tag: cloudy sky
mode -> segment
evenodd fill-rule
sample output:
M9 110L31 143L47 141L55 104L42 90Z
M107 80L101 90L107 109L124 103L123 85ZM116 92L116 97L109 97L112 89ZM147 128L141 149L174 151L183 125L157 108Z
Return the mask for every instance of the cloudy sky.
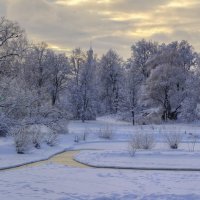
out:
M117 50L120 54L126 58L130 56L130 46L136 41L142 38L164 42L186 39L194 46L196 50L200 51L200 0L0 0L0 15L19 22L21 26L25 29L29 38L34 42L41 41L46 41L50 47L58 51L64 51L68 52L75 47L89 48L91 40L94 49L98 54L102 54L110 48Z

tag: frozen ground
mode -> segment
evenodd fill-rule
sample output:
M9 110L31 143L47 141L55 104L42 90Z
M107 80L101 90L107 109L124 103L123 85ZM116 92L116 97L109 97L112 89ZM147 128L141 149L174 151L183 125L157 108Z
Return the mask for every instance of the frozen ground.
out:
M37 199L42 200L116 200L175 200L200 200L200 173L194 172L171 172L149 171L137 171L101 169L91 169L69 168L59 165L51 165L51 164L38 167L25 168L13 171L0 172L0 199L13 200L33 200Z
M99 150L97 151L86 151L82 152L75 156L75 160L80 162L92 166L101 167L105 167L128 168L135 168L168 169L187 169L200 170L200 152L196 152L176 151L177 152L169 151L140 151L136 153L134 157L131 157L127 151L119 150Z
M125 200L142 199L146 200L163 199L177 199L175 200L189 199L193 200L200 199L200 172L182 172L150 171L119 170L107 169L96 169L90 168L84 169L67 167L62 165L50 164L44 164L44 165L4 171L0 171L0 199L13 200L50 199L69 200ZM80 149L93 149L93 151L82 151L78 158L85 162L95 162L99 164L114 164L131 165L135 164L140 165L141 163L151 166L156 166L159 160L161 166L169 165L171 163L177 166L200 166L200 161L197 159L200 155L200 148L198 139L194 152L189 152L187 141L192 141L191 133L199 135L200 126L198 124L194 125L188 125L184 124L159 126L133 126L129 123L118 121L109 117L101 117L97 121L87 122L84 124L78 121L74 121L69 124L69 128L70 134L61 136L60 143L57 147L51 148L43 145L41 150L33 150L24 155L17 155L13 145L13 141L9 138L0 139L0 167L3 167L43 159L48 157L55 153L63 150L67 148ZM156 148L152 151L137 152L135 160L129 156L127 151L128 141L135 132L146 132L155 134L157 143ZM166 132L180 132L184 133L184 141L179 151L169 151L167 146L163 142L163 134ZM112 127L114 134L111 141L98 138L99 129L105 127L106 124ZM87 131L87 140L78 143L74 143L75 134L81 137Z
M74 147L73 146L73 140L71 136L69 135L63 136L65 135L61 136L60 137L60 142L57 146L53 147L49 147L48 145L42 145L42 148L40 149L32 149L28 152L25 154L17 154L15 150L14 143L13 139L8 137L9 138L0 138L0 169L16 166L23 164L32 162L49 158L51 156L66 149Z
M154 135L155 137L157 142L163 142L163 135L166 133L183 133L183 142L187 142L192 140L191 134L200 136L200 124L176 124L154 125L142 125L144 126L138 125L134 126L130 123L116 120L111 117L101 117L96 121L87 121L83 124L78 121L72 121L69 125L69 129L73 134L78 135L82 135L84 131L85 132L89 132L88 139L90 141L100 141L98 137L97 137L99 130L105 127L106 126L108 126L114 131L113 140L118 141L129 141L133 134L142 132L155 134Z
M87 122L83 124L79 121L73 121L69 124L69 128L70 134L60 136L60 140L59 144L55 147L49 147L44 144L40 150L34 149L27 153L28 154L20 155L16 154L13 139L9 138L0 138L0 168L19 165L25 163L45 159L54 154L69 148L82 149L96 149L123 150L127 151L128 142L131 138L133 134L140 132L154 133L157 141L156 149L162 149L166 150L168 147L163 142L163 134L166 133L180 132L184 134L183 143L180 148L184 150L189 150L189 146L187 146L192 144L185 143L192 140L190 133L200 135L200 127L198 124L194 125L178 124L167 125L133 126L129 123L121 121L116 121L115 119L107 117L102 117L95 121ZM98 138L98 131L106 126L108 126L114 131L113 137L111 141ZM88 133L86 142L81 140L80 143L76 144L74 142L75 135L82 137L84 132ZM200 145L199 138L195 146L195 150L200 151Z

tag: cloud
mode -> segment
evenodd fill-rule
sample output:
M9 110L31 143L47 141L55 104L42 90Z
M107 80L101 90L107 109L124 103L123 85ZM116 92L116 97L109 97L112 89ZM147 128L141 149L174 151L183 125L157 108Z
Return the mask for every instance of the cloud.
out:
M6 15L6 5L4 4L6 4L5 0L0 0L0 17L2 17Z
M32 41L46 41L50 46L56 50L64 51L68 51L73 48L78 47L88 48L91 40L93 41L93 45L97 53L102 54L110 48L116 49L120 54L126 58L130 56L130 47L132 43L142 38L167 42L175 40L187 39L200 51L200 42L198 39L200 27L200 13L199 15L200 4L199 0L153 0L149 1L145 0L63 0L36 0L32 1L24 0L0 0L0 13L10 19L18 21L26 30Z

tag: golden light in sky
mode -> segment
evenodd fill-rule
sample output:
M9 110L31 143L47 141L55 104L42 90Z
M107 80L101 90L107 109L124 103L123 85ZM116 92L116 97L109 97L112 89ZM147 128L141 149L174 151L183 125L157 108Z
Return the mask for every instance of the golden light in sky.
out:
M186 8L192 6L196 4L196 2L190 1L180 0L176 0L178 1L172 1L168 3L170 4L167 4L167 7L176 8L184 8L185 7Z
M156 28L152 27L153 28L143 29L138 29L134 30L131 32L128 33L132 36L140 37L142 34L142 37L146 38L150 37L155 34L165 33L170 34L174 31L169 28L163 27Z
M86 2L90 2L92 0L57 0L56 3L57 4L61 4L70 6L74 6L80 4L82 4ZM97 4L102 3L109 3L112 1L110 0L96 0L96 2Z
M90 0L59 0L55 2L57 3L55 4L63 4L71 6L75 6L75 5L89 1Z

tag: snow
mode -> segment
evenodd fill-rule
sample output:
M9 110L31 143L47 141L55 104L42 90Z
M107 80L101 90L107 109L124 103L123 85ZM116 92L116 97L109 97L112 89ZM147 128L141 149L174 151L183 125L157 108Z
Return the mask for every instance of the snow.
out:
M100 169L91 169L69 168L59 165L54 165L50 164L37 167L26 168L13 171L0 172L0 199L31 200L39 199L46 200L95 200L142 200L153 200L158 199L165 200L170 199L187 200L185 199L195 200L200 199L200 192L199 187L200 177L200 173L194 172L170 172L148 171L140 171Z
M53 155L54 155L65 150L72 148L73 144L72 140L70 135L62 135L64 136L60 136L60 142L57 146L51 147L47 145L43 144L41 149L32 149L28 152L25 154L16 154L13 138L7 137L9 138L1 138L0 141L0 169L1 169L18 166L24 164L42 160L47 159Z
M200 162L199 158L200 156L200 152L193 152L179 151L175 152L171 151L142 151L136 152L136 155L132 158L128 152L129 151L117 150L100 150L96 151L83 151L77 155L76 154L75 160L79 161L79 162L93 166L100 167L105 167L128 168L140 168L163 169L200 169Z
M191 134L200 136L200 124L182 124L184 123L176 124L152 125L137 125L133 126L131 123L118 120L117 121L117 117L107 116L102 116L104 117L100 117L95 121L86 121L84 124L79 121L73 121L69 124L69 128L70 132L77 135L82 135L84 131L85 132L89 132L90 133L87 141L100 141L100 140L97 136L99 130L106 126L108 126L113 130L114 134L113 138L111 138L115 141L126 141L130 140L135 133L140 133L142 132L154 134L157 142L161 142L165 141L163 135L167 133L182 133L183 135L183 142L187 142L192 140Z
M127 167L134 166L138 167L142 166L149 167L166 167L197 168L200 164L198 158L200 155L200 144L198 139L194 152L189 152L188 141L192 141L191 133L199 136L199 131L200 125L196 124L169 124L165 125L133 126L130 123L117 120L110 116L98 118L98 121L87 121L84 124L79 121L72 121L69 125L69 134L60 136L60 143L55 147L50 147L43 144L40 150L34 149L23 155L16 154L12 138L0 138L0 168L5 167L13 166L33 161L46 159L51 156L66 149L81 150L79 155L75 155L81 162L107 166L122 166ZM151 171L110 169L78 168L68 167L54 162L45 164L45 162L37 166L29 166L17 169L0 171L0 199L30 200L34 199L63 200L124 200L141 199L146 200L163 199L193 199L191 200L200 199L200 172L166 171ZM143 132L155 134L155 138L157 142L156 147L150 151L137 151L135 157L131 157L128 153L128 141L137 132ZM183 142L178 150L169 150L168 146L163 142L163 133L181 132L184 135ZM98 130L108 125L113 128L114 136L111 140L101 139L98 136ZM75 135L83 136L84 131L88 133L87 139L78 143L74 143L74 139Z
M91 149L118 150L127 151L128 147L128 142L135 133L140 132L145 132L155 134L155 138L157 142L155 149L159 151L160 150L166 151L168 149L167 145L163 143L163 134L166 133L181 132L184 136L184 142L192 141L191 135L187 133L194 133L199 136L199 131L200 125L196 124L174 124L160 125L138 126L132 126L131 123L126 122L117 120L117 118L112 116L100 117L97 121L92 121L84 123L84 124L79 121L74 121L70 122L69 126L69 130L70 134L60 136L60 140L59 144L55 147L50 147L44 144L40 150L33 149L26 154L20 155L15 152L14 143L12 138L0 138L0 168L5 168L10 166L14 166L30 162L46 159L55 154L64 150L69 149ZM100 139L98 136L98 130L108 125L113 129L114 135L112 140ZM81 135L85 132L89 133L88 134L86 142L82 141L77 144L74 144L74 139L75 135ZM181 143L180 149L187 152L192 144L191 143ZM199 152L200 149L199 138L195 147L195 152Z

